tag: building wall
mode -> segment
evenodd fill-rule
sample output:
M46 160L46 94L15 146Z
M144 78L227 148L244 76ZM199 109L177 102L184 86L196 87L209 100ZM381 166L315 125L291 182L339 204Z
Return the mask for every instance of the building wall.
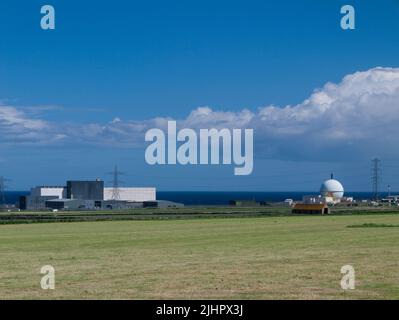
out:
M67 181L67 198L70 199L98 200L103 200L104 190L104 181Z
M66 187L61 187L43 186L39 186L37 187L31 188L31 192L30 195L34 197L47 196L55 196L59 198L66 198L67 192Z
M90 209L88 210L94 209L94 200L71 199L57 199L55 200L49 200L45 202L46 209L47 208L62 210L83 210Z
M294 214L329 214L330 210L328 206L324 204L325 205L313 204L296 204L292 210L293 215Z
M25 196L25 199L24 208L20 208L22 209L29 210L44 210L46 209L46 205L45 204L47 200L58 199L59 199L58 196L51 196L45 195L47 196Z
M130 201L135 201L139 202L146 201L156 200L156 188L140 188L122 187L124 188L119 188L119 192L120 198L119 200ZM108 187L104 188L104 200L112 200L113 188L111 187Z
M101 201L95 201L95 206L99 209L103 210L120 209L126 209L143 208L143 202L139 202L135 201L135 202L130 201L118 200L105 200Z

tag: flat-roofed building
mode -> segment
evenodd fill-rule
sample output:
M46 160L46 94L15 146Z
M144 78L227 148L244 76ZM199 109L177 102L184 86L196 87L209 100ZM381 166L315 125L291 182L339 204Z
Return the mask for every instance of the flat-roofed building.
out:
M292 210L293 215L294 214L329 214L330 212L330 208L324 203L307 204L303 203L298 203L296 204L295 204Z
M19 199L19 208L22 210L45 210L46 208L46 202L49 200L57 199L56 200L61 199L57 196L48 196L50 195L42 196L33 196L29 195L27 196L21 196Z
M126 209L143 207L143 201L156 201L156 188L152 187L138 188L126 187L118 188L119 199L114 199L114 188L110 187L104 189L104 182L98 179L90 181L71 180L67 181L66 186L39 186L32 188L30 194L25 196L21 196L19 200L19 208L25 210L37 210L56 209L67 210L90 209L111 209L109 208Z
M35 197L55 196L59 198L66 198L67 192L67 190L65 186L39 186L31 188L30 196Z
M66 187L62 186L38 186L31 188L30 194L25 196L21 196L19 200L19 208L23 210L43 210L47 208L45 204L47 200L66 198Z
M145 187L141 188L137 187L123 187L119 188L118 187L119 199L117 200L126 201L139 202L156 200L156 188L150 187ZM104 200L113 200L113 192L114 188L110 187L104 187Z
M81 210L90 209L88 210L94 209L95 202L94 200L72 199L50 199L45 202L46 209L47 208L59 210Z

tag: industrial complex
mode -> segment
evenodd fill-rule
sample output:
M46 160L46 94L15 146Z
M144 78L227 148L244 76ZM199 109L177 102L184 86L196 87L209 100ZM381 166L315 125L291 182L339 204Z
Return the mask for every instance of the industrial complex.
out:
M335 180L332 173L330 179L323 182L320 188L320 194L316 195L305 195L301 202L294 203L292 199L287 199L285 202L292 206L292 213L303 214L330 214L330 208L336 205L357 206L358 204L356 200L352 197L344 197L344 188L340 181ZM379 201L370 201L364 200L370 205L378 205L383 203L387 203L393 205L399 205L399 196L395 195L388 195L388 197Z
M99 179L87 181L73 180L68 180L64 186L38 186L31 188L29 195L21 196L18 203L19 210L27 210L31 211L50 210L54 211L63 210L105 210L122 209L145 208L176 208L183 207L185 204L162 200L157 199L155 187L119 187L116 182L117 176L114 180L114 187L104 187L104 181ZM352 197L344 196L344 188L341 182L335 179L332 173L330 179L324 181L321 185L319 194L311 195L304 195L301 201L295 201L292 199L286 199L282 205L287 205L291 208L293 214L327 214L331 213L331 208L335 206L357 206L360 204L371 206L386 204L395 205L399 205L399 195L391 195L378 201L366 200L356 200ZM230 206L250 207L261 206L268 206L271 204L266 201L244 200L232 200L228 202Z
M117 175L125 173L119 171L115 165L114 171L107 173L113 175L112 187L106 187L104 182L100 179L90 180L67 180L65 185L55 186L49 186L45 185L33 187L28 195L20 196L18 201L13 204L5 204L4 195L4 178L0 177L0 211L7 211L25 210L30 211L57 211L102 210L148 208L175 208L184 207L184 204L163 200L157 200L156 187L119 187L120 182ZM288 206L293 214L329 214L334 206L399 206L399 195L391 195L390 185L388 195L384 198L380 198L378 192L378 174L373 174L373 199L355 199L350 196L345 196L343 184L334 178L332 173L331 177L322 183L318 194L303 195L301 200L295 199L289 199L273 201L249 199L233 200L225 201L229 206L242 207Z
M323 182L320 188L320 194L316 195L305 195L301 202L295 203L288 201L293 206L292 213L303 214L330 214L330 207L338 204L342 202L348 204L352 204L354 200L352 197L344 197L344 189L342 184L338 180L334 179L333 174L331 174L331 178Z
M133 187L126 187L122 188L104 187L104 182L98 179L91 181L67 181L65 186L39 186L32 188L30 194L26 196L21 196L19 202L19 208L22 210L97 210L123 209L150 207L180 207L182 204L166 201L160 201L156 199L156 187L150 187L143 188Z

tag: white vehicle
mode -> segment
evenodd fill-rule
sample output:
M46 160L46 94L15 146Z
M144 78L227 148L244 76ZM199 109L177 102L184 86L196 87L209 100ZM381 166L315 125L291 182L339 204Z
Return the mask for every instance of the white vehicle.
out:
M293 202L293 199L285 199L284 201L284 205L285 204L289 206L292 206Z

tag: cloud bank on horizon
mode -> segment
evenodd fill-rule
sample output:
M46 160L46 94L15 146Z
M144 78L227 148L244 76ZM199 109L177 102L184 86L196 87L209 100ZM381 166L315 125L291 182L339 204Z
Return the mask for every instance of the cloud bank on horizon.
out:
M328 83L313 92L308 99L296 105L282 107L271 105L259 108L255 111L244 109L238 112L222 111L215 111L208 107L200 107L194 110L184 119L176 119L178 126L195 129L206 128L254 128L255 156L264 158L310 160L337 159L358 159L377 155L396 159L399 155L399 148L396 148L396 138L399 134L399 68L388 68L378 67L371 69L346 75L339 84ZM76 124L65 122L53 122L40 119L35 112L28 111L35 108L25 109L3 104L0 108L0 144L12 146L22 145L59 145L78 144L105 145L119 147L137 147L144 146L144 136L146 131L152 128L165 129L170 118L155 118L142 121L116 119L104 124L98 123Z

